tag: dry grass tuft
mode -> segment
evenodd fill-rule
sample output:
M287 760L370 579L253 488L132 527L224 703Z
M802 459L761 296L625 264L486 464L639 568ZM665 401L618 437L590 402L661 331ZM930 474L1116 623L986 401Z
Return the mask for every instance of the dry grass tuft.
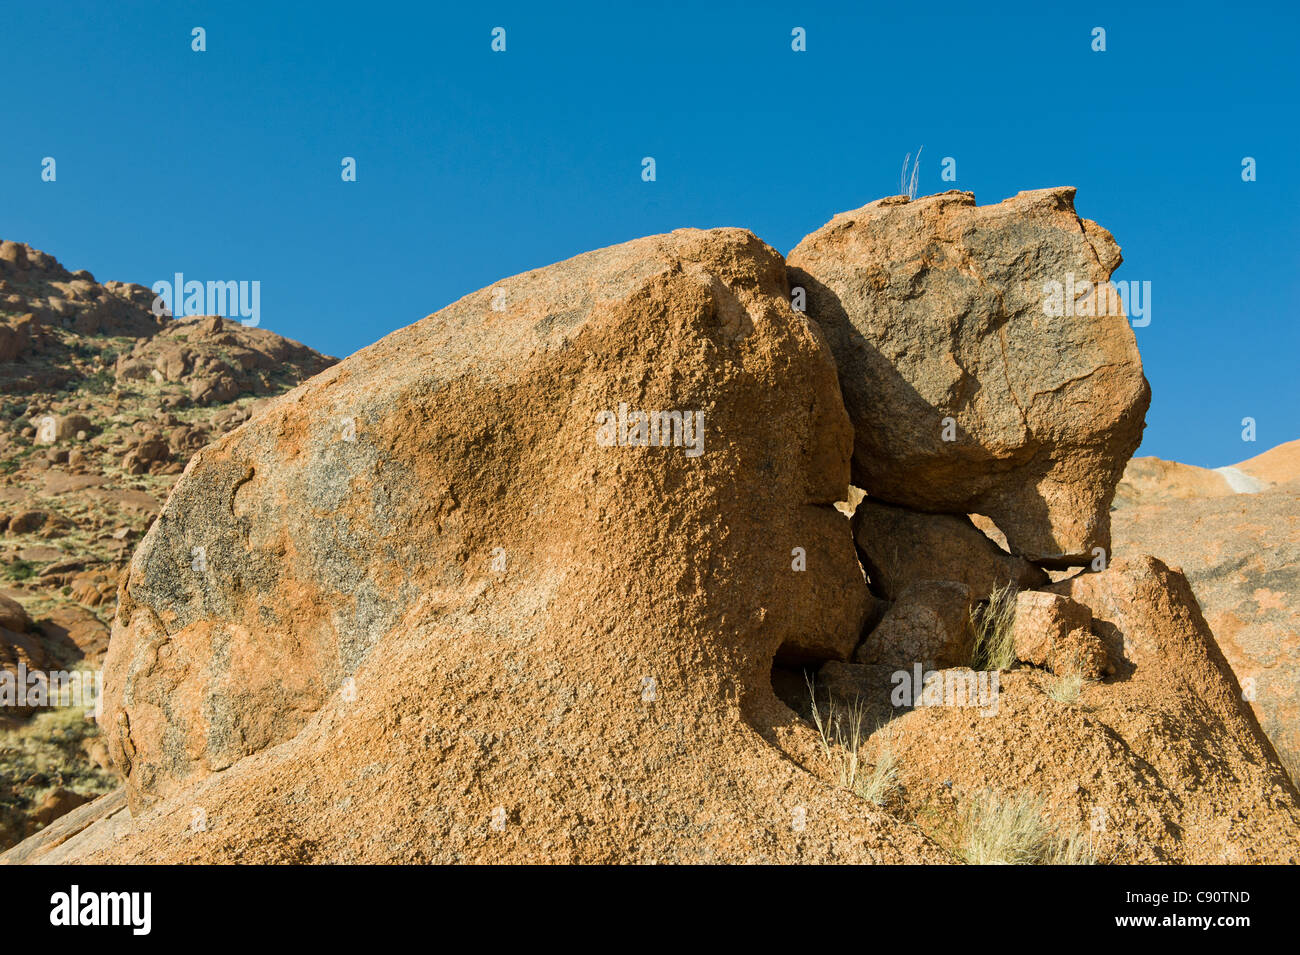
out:
M1009 583L993 591L988 600L972 609L970 616L970 624L974 637L974 646L972 654L972 668L978 671L1010 669L1016 661L1013 634L1018 591L1014 583Z
M974 800L969 809L963 854L967 862L974 864L1031 864L1076 865L1095 864L1096 859L1091 841L1078 833L1062 836L1050 830L1044 820L1042 801L1027 795L1006 799L987 794Z

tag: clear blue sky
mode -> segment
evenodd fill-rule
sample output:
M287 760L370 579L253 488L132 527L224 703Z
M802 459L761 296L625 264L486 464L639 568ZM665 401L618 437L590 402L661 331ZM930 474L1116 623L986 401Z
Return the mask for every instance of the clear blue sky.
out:
M1298 22L1295 4L1043 4L779 4L755 2L566 6L491 3L475 10L324 2L276 10L270 3L8 3L0 33L6 89L0 100L0 236L28 242L97 277L151 283L181 270L191 278L260 280L263 326L341 357L498 278L605 245L682 226L745 226L784 253L835 213L896 192L902 156L924 144L919 192L961 187L992 203L1023 189L1075 184L1079 212L1113 231L1127 260L1115 277L1152 282L1152 324L1136 331L1154 396L1142 452L1208 466L1228 465L1300 434L1297 309L1300 293ZM942 156L958 159L956 184L939 180ZM341 182L341 157L357 158L358 182ZM1240 420L1257 418L1258 443L1243 444ZM792 27L807 28L807 53L790 51ZM57 158L57 183L40 181L42 157ZM655 156L658 181L642 183L640 160ZM507 28L507 52L489 50L494 26ZM191 51L192 27L207 29L207 53ZM1257 158L1258 181L1242 182L1242 157ZM1092 27L1107 29L1107 52L1090 50Z

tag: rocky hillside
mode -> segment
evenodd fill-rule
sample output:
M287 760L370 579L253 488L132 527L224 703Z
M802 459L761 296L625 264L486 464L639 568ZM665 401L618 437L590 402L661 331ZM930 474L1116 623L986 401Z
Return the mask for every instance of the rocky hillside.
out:
M1208 470L1147 457L1131 461L1117 491L1113 522L1118 547L1144 549L1181 568L1190 581L1207 620L1256 714L1294 780L1300 783L1300 441L1292 441L1233 466Z
M179 322L153 316L151 291L135 284L98 283L88 271L69 272L51 256L15 241L0 241L0 536L0 671L94 670L103 663L122 569L194 452L243 423L261 404L330 365L334 360L268 331L213 317ZM89 796L112 788L118 780L92 722L60 710L33 715L35 706L0 706L0 846L10 845Z
M1114 506L1120 508L1172 502L1182 500L1201 500L1240 494L1258 493L1300 479L1300 439L1282 444L1266 452L1234 465L1208 469L1150 457L1135 458L1130 461L1116 490Z
M6 862L1049 862L1300 863L1300 801L1183 573L1111 521L1116 485L1140 440L1150 396L1132 328L1106 292L1121 251L1109 232L1075 213L1073 188L1034 191L982 208L968 192L882 200L837 216L784 257L744 229L681 230L595 251L494 283L326 369L196 455L129 560L105 664L104 735L123 789L74 809L6 854ZM1067 311L1044 306L1052 282L1081 290Z

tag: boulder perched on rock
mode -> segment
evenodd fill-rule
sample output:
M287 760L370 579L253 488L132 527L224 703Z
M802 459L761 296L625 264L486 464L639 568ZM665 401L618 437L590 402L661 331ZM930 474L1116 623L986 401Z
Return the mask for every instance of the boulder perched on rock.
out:
M863 663L909 666L920 662L924 667L968 665L971 661L973 635L969 623L972 600L971 589L964 583L946 580L917 580L906 585L878 624L869 634L855 653L854 660Z
M791 285L805 288L808 311L824 330L837 361L846 406L855 429L853 483L879 499L923 511L987 514L1001 528L1014 552L1051 567L1091 561L1094 548L1109 548L1109 503L1125 464L1140 442L1149 395L1132 331L1108 280L1121 260L1119 248L1107 230L1075 214L1073 187L1021 193L996 205L977 207L971 193L950 192L913 201L895 196L840 215L802 241L789 257Z
M1016 659L1022 662L1047 668L1058 674L1078 674L1087 679L1100 679L1110 668L1106 648L1098 637L1091 632L1091 613L1087 607L1067 597L1052 593L1025 591L1017 595L1012 637Z
M960 581L969 587L973 601L985 601L994 590L1013 584L1018 590L1046 585L1049 577L1040 569L1021 558L1008 554L983 533L965 516L920 513L882 503L872 498L865 498L859 504L853 516L854 537L874 589L887 599L894 600L913 581L938 579Z
M505 280L384 339L301 386L195 457L135 555L122 593L106 670L106 717L139 827L103 856L114 859L550 861L935 860L944 856L922 833L809 776L772 746L773 726L792 718L771 690L771 662L781 646L854 646L870 601L845 520L832 506L846 496L851 438L830 354L817 327L791 308L781 257L745 230L681 231L616 246ZM206 807L206 831L189 831L194 806Z

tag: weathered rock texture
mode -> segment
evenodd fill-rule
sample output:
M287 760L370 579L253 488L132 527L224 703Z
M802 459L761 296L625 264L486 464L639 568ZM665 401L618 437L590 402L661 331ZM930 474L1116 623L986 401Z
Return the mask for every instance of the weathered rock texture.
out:
M1093 548L1109 548L1108 506L1125 463L1139 444L1150 396L1132 332L1113 295L1081 293L1086 283L1105 283L1121 261L1119 246L1105 229L1075 214L1073 187L1026 192L995 205L978 207L971 193L950 192L913 201L894 196L839 215L803 240L789 256L791 284L806 288L809 314L821 325L836 357L846 406L855 429L853 482L878 499L924 511L986 514L1004 531L1013 551L1045 565L1066 566L1091 561ZM1050 282L1081 291L1069 315L1047 315Z
M771 744L779 736L813 742L771 691L771 662L782 645L853 646L870 601L845 520L832 506L846 495L851 438L830 354L816 326L792 310L781 257L743 230L680 231L603 250L500 282L390 336L323 373L195 457L131 563L108 656L106 708L137 826L99 859L554 861L941 859L923 835L801 771ZM597 414L628 408L702 413L703 454L680 447L606 447L597 442ZM194 806L206 809L206 831L190 832ZM793 549L804 548L807 570L793 569Z
M858 505L853 517L854 536L873 589L891 601L909 584L917 580L936 579L959 581L969 586L974 601L986 600L994 590L1013 584L1020 590L1045 585L1049 579L1043 571L1021 558L1008 554L982 532L965 516L918 513L865 498Z

